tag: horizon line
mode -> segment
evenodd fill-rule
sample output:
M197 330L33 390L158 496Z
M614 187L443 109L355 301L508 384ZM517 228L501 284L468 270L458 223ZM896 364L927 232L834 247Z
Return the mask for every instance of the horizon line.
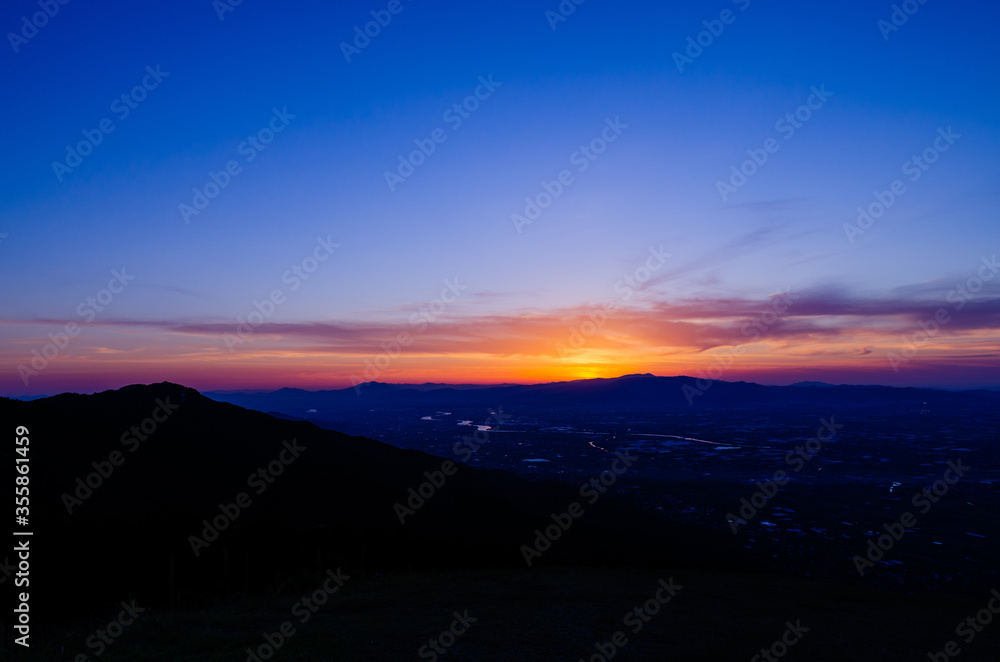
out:
M135 386L154 386L160 384L170 384L194 390L201 394L212 393L271 393L287 389L299 390L310 393L329 391L342 391L370 385L380 385L404 387L438 386L443 389L451 387L472 387L491 388L575 383L574 382L609 381L630 378L685 379L734 384L743 383L769 387L786 387L807 384L812 384L835 387L877 387L898 389L911 388L951 392L1000 390L1000 384L970 387L918 386L896 386L885 384L832 383L815 380L800 380L785 384L767 384L755 381L702 378L689 375L658 375L651 373L629 373L612 377L593 377L574 379L532 382L382 382L373 380L349 386L309 389L293 386L283 386L275 388L223 388L201 389L168 380L145 382L132 382L116 387L85 392L77 391L62 391L47 394L15 395L0 394L2 398L27 401L53 397L66 394L83 395L92 395L112 391L116 391Z

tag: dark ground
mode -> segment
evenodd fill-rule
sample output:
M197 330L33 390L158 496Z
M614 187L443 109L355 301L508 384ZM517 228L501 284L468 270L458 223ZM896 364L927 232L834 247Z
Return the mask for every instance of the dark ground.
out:
M451 624L455 610L477 619L442 658L454 660L589 660L596 652L593 644L608 642L617 630L624 629L630 642L615 655L618 660L747 660L784 634L786 620L810 628L786 655L787 659L820 661L865 660L926 660L928 651L940 651L950 639L962 646L961 661L995 662L1000 646L1000 622L986 627L967 645L955 636L956 623L986 606L990 589L967 595L904 594L856 586L838 586L765 575L688 571L585 568L552 568L537 570L483 570L448 573L413 572L378 576L352 576L321 610L301 625L291 606L321 583L320 577L305 579L279 596L249 600L236 599L197 609L149 609L98 658L84 642L120 610L112 604L88 617L40 632L30 653L16 655L17 660L73 660L79 652L99 660L201 661L248 660L247 648L264 644L263 634L276 632L284 620L292 621L297 630L272 659L286 661L432 659L428 653L422 658L417 650ZM683 588L634 636L622 617L655 594L659 580L671 578Z

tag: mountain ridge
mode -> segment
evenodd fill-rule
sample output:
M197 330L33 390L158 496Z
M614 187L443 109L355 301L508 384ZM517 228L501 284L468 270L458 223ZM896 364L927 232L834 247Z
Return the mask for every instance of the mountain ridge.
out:
M392 406L424 405L431 407L466 405L484 406L553 407L580 406L632 406L666 408L802 407L835 404L846 407L922 407L926 404L942 407L988 406L1000 405L1000 392L982 389L951 391L926 388L871 385L835 385L818 382L801 382L790 385L765 385L743 381L705 380L687 376L660 377L646 373L610 378L601 378L523 385L505 385L463 390L446 386L429 390L417 390L404 385L370 382L347 388L310 391L299 389L280 389L269 393L237 394L206 391L206 396L262 411L278 411L294 415L323 407Z

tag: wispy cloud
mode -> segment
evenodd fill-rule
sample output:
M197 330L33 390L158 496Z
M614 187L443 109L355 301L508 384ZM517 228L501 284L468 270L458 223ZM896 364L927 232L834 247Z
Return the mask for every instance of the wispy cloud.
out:
M937 284L926 284L897 289L883 297L861 297L835 285L790 293L794 301L755 339L745 330L748 322L772 309L773 297L759 299L727 297L681 299L648 303L612 311L598 333L588 343L589 348L625 351L681 350L697 352L758 341L786 348L815 346L821 343L852 343L842 351L858 357L873 353L874 340L895 341L899 335L912 332L921 321L933 319L937 311L944 308L952 317L940 330L940 337L965 336L990 344L995 343L1000 325L1000 285L986 288L956 311L945 299ZM534 310L505 314L466 314L432 322L416 336L412 351L433 354L482 354L502 356L554 356L554 345L595 311L593 306L579 305L550 310ZM318 321L263 324L255 328L255 339L284 343L291 349L343 355L365 355L403 331L413 331L405 316L395 321ZM215 345L224 334L233 332L233 321L179 321L124 319L95 320L90 326L99 329L140 329L158 335L198 337L187 342ZM16 335L25 335L27 325L43 328L63 324L57 319L1 319L0 326L23 328Z

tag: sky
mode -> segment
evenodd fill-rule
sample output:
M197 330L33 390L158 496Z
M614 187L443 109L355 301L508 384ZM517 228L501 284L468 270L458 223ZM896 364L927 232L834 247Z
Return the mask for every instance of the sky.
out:
M413 0L322 3L209 0L113 4L11 0L0 11L5 156L0 165L0 394L11 396L93 391L167 380L202 389L346 387L361 382L531 383L645 372L784 384L800 381L963 388L1000 386L1000 278L997 274L1000 130L997 78L1000 45L993 34L1000 8L992 3L765 3L754 0L697 2L485 1L466 6Z

